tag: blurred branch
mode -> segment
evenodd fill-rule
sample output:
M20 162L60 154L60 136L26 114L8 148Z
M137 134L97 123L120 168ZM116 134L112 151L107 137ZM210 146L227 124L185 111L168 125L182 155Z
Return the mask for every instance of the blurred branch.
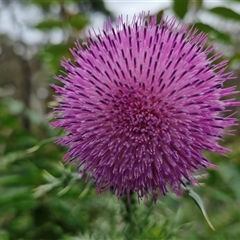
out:
M20 57L19 58L21 64L22 76L19 80L20 88L20 96L25 106L25 108L30 109L30 105L31 87L31 70L28 61ZM30 122L27 116L26 115L22 115L22 122L23 126L26 130L30 130Z

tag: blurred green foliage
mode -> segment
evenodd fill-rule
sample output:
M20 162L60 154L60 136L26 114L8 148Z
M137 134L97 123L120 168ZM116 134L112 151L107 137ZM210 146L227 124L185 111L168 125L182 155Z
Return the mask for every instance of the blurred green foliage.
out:
M55 137L63 134L57 130L53 130L48 125L47 110L41 111L25 106L24 101L11 95L6 95L6 90L3 85L0 89L0 185L0 239L4 240L33 239L31 240L50 239L70 240L87 239L160 239L183 240L188 239L195 240L204 239L219 240L240 239L240 158L239 135L226 140L225 145L234 151L228 155L228 158L207 153L211 161L219 165L219 169L209 171L209 176L200 180L201 186L194 190L197 194L185 194L181 199L171 194L159 200L155 206L152 201L137 203L136 196L132 196L133 205L126 205L124 197L121 202L111 192L98 195L92 182L85 183L84 179L79 179L75 164L64 166L61 160L67 149L58 146L54 143ZM92 23L88 15L94 12L100 12L105 16L112 17L112 13L106 8L103 1L87 1L71 0L67 1L53 0L49 1L31 0L18 3L37 6L43 13L44 19L31 27L42 32L47 36L57 29L63 31L64 37L63 42L55 44L49 40L40 46L36 54L41 63L41 68L44 72L42 81L49 83L54 81L51 75L61 73L60 61L63 57L70 58L69 48L73 46L75 39L83 37L83 30ZM202 13L206 13L221 20L239 22L240 15L231 9L222 6L207 8L204 0L186 0L182 1L174 0L167 9L159 9L159 18L166 12L170 10L179 18L184 20L191 17L191 23L201 30L209 34L210 39L222 44L222 49L231 47L231 51L227 51L232 68L236 62L239 68L240 58L239 39L233 26L230 33L228 27L217 27L199 17ZM205 209L216 231L212 230L202 216ZM49 88L49 97L44 100L44 105L53 100ZM29 119L29 127L22 124L24 118Z
M240 14L236 13L236 12L228 8L224 7L217 7L209 9L210 12L218 15L223 18L227 19L231 19L235 20L240 21Z
M180 1L173 1L173 9L176 15L177 16L182 19L186 14L188 10L189 2L189 0L184 0Z

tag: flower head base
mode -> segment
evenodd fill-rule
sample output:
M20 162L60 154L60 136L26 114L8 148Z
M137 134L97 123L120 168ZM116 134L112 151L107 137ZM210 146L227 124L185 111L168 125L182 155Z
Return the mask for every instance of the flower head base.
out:
M214 152L221 154L229 150L217 144L228 127L235 125L235 119L231 117L224 117L225 107L240 105L233 99L227 101L220 98L236 93L233 87L223 88L223 82L233 78L231 72L226 73L227 61L223 61L213 66L213 62L222 55L216 54L209 58L209 54L214 50L211 46L206 48L207 36L203 33L197 33L193 28L189 31L184 24L177 25L175 19L163 20L156 25L156 17L151 18L143 13L133 19L131 23L125 22L119 16L115 29L108 21L103 32L88 38L89 44L82 48L78 42L75 48L71 50L75 60L75 64L66 60L62 64L66 71L66 76L55 77L63 83L63 87L53 85L60 98L58 106L54 111L57 120L51 125L62 128L68 133L58 143L69 146L68 153L64 156L64 161L72 162L77 160L79 170L93 178L99 192L112 187L118 196L135 192L141 197L151 194L156 202L159 194L166 195L168 186L178 195L182 195L182 187L186 180L193 183L196 181L193 175L200 169L214 166L202 154L203 150Z

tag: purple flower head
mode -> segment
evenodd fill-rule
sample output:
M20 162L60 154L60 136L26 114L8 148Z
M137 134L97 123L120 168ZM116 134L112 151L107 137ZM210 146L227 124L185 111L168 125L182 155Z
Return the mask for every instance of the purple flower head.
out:
M166 19L157 24L156 19L142 13L130 22L119 16L115 27L109 22L105 23L104 32L87 37L88 43L83 47L78 43L71 51L76 63L66 60L61 65L66 69L65 76L55 77L64 84L64 87L53 85L58 95L58 107L54 109L55 121L51 126L63 128L67 132L66 136L60 139L59 144L70 146L63 160L69 162L78 162L79 171L93 178L99 192L111 188L120 196L135 191L139 197L151 195L156 202L159 194L166 195L168 186L178 195L182 194L182 186L185 182L196 183L194 176L200 169L215 167L202 154L202 150L223 154L229 150L217 144L223 135L230 131L225 129L236 124L236 119L226 115L226 107L240 105L233 99L223 100L222 98L235 93L235 87L223 88L223 82L233 78L232 72L226 72L227 60L214 65L214 61L221 57L220 53L208 55L213 52L213 47L206 46L207 36L203 33L199 33L193 28L189 30L184 24L177 24L175 19Z

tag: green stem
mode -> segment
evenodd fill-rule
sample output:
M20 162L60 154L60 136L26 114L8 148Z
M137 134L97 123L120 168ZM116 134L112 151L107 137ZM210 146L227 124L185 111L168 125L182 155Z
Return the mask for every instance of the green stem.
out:
M126 225L125 232L125 239L128 240L132 239L130 240L136 239L138 231L136 221L135 215L136 205L136 200L134 195L131 191L128 198L128 196L126 195L125 195L121 198L124 206L123 213L123 219Z

